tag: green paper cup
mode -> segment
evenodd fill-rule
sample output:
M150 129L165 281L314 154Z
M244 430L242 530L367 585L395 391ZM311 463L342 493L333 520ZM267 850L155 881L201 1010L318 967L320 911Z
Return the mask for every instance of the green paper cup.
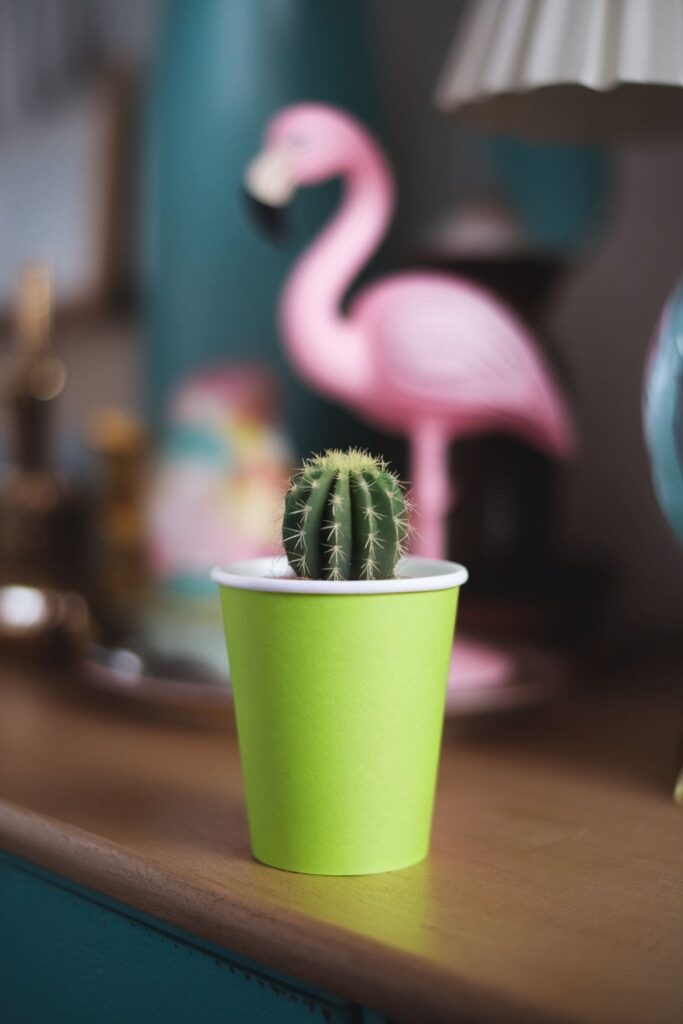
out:
M459 589L468 577L464 568L451 562L410 558L401 560L398 578L389 580L334 582L293 578L285 558L236 563L211 575L220 584L253 855L266 864L291 871L332 875L366 874L403 868L424 859L428 850L447 681Z

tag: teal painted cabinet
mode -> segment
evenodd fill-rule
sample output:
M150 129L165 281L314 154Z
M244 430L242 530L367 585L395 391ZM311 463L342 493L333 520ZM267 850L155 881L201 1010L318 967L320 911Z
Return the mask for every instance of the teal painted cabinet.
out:
M172 927L0 852L0 1023L7 1024L188 1024L382 1024L384 1019L351 1003L312 989Z

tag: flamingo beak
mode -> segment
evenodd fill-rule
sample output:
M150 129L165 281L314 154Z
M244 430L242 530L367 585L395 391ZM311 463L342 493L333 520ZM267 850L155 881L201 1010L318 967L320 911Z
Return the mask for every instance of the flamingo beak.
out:
M244 187L249 213L257 226L265 232L267 236L274 240L280 240L286 233L286 222L284 210L294 196L296 189L296 182L287 152L278 146L263 150L248 166L244 178Z

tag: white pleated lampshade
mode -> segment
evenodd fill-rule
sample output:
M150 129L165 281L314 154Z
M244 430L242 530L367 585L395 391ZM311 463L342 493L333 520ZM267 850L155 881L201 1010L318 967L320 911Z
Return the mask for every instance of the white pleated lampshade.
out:
M436 105L463 120L494 131L547 138L632 140L681 137L683 127L683 0L470 0L436 90Z

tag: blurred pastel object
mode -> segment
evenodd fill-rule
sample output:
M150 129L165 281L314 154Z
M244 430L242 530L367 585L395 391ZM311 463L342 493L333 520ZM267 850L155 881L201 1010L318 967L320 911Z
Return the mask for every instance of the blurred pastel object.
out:
M209 568L228 559L253 557L280 552L275 513L285 488L292 461L290 445L277 418L276 386L270 374L249 365L201 373L188 381L171 400L169 422L158 468L151 486L148 524L151 566L157 581L191 593L205 591Z
M452 496L448 476L448 450L451 439L482 431L502 430L516 433L553 456L564 459L574 450L574 432L565 401L550 369L526 328L495 297L465 280L441 274L414 272L392 276L361 290L347 311L341 307L348 289L384 237L394 208L395 189L389 165L378 144L359 122L336 108L313 103L286 107L269 122L262 151L247 169L245 183L248 192L273 221L273 213L288 203L298 188L341 176L346 190L339 211L294 267L284 287L280 302L280 324L285 345L296 370L313 386L383 428L407 435L410 441L412 496L417 512L414 551L424 557L446 557L445 520Z
M683 545L683 281L681 281L668 301L656 330L646 369L644 393L644 422L646 441L649 453L654 487L661 508L680 544Z

